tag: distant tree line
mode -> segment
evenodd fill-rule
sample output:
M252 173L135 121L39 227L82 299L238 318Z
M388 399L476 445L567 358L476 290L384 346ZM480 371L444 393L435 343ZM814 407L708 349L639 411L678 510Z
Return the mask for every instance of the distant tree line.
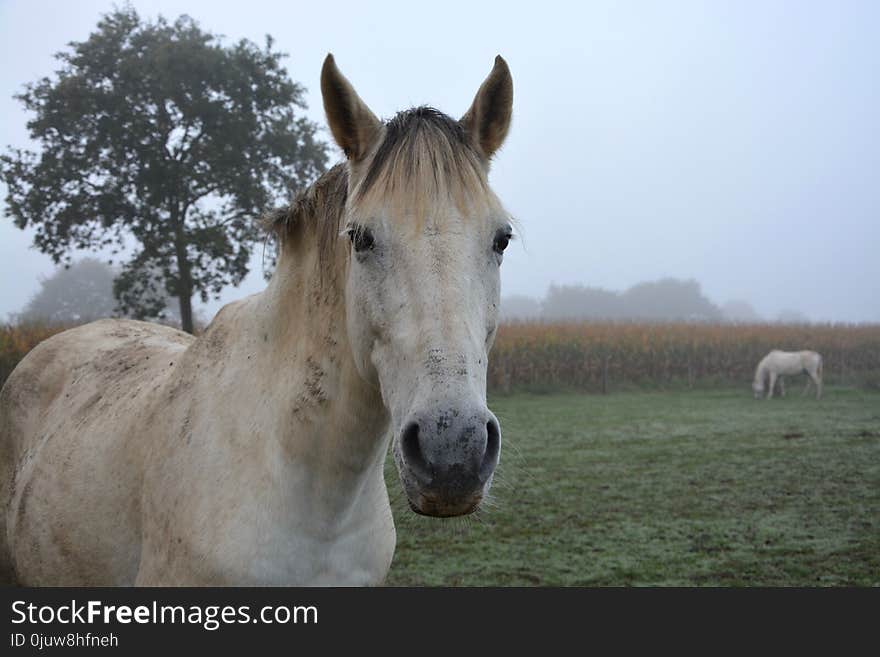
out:
M662 321L717 322L721 321L745 323L760 322L762 318L746 300L731 300L721 306L716 305L704 295L698 281L691 279L664 278L656 281L639 283L621 292L583 285L551 285L543 300L521 295L503 297L501 304L502 321L524 320L567 321L587 320L638 321L651 322ZM803 314L789 310L780 314L778 321L789 323L804 323L808 320Z
M60 267L51 275L40 281L40 288L30 299L20 312L10 318L17 323L51 325L75 325L109 317L123 317L160 322L179 327L183 324L177 309L167 296L154 313L148 313L145 308L133 308L121 306L113 293L122 269L94 258L86 257L71 264ZM196 314L196 324L204 324L204 320Z

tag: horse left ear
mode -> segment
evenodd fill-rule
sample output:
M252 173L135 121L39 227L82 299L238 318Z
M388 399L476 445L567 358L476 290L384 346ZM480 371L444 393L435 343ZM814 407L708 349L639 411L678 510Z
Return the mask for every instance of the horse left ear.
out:
M381 126L380 122L368 107L360 98L350 83L337 68L332 54L328 54L323 65L321 75L321 88L324 106L330 128L334 138L349 160L359 161L366 155Z
M460 120L466 132L470 134L486 159L490 159L503 143L509 130L512 115L513 83L509 69L504 59L499 54L495 59L494 67L480 87L470 108Z

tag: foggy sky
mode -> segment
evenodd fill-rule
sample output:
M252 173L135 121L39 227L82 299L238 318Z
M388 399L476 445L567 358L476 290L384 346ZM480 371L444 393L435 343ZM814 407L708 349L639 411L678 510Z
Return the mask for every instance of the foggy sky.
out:
M430 104L456 117L464 113L498 53L506 58L514 79L514 120L508 142L496 158L490 177L493 187L522 228L521 239L509 248L502 269L502 293L542 297L550 283L577 283L620 290L639 282L668 276L697 279L714 303L746 298L764 318L792 308L815 320L880 321L880 75L880 2L577 2L506 3L309 2L132 1L143 17L192 15L204 29L261 43L268 32L284 52L290 77L308 87L309 118L325 126L318 85L321 62L328 51L376 114L386 118L412 105ZM0 146L28 147L25 112L11 94L58 67L51 56L71 41L85 40L111 1L0 0ZM3 217L0 221L0 319L20 309L53 267L48 257L28 248L32 238ZM224 303L263 288L258 261L242 287L226 290Z

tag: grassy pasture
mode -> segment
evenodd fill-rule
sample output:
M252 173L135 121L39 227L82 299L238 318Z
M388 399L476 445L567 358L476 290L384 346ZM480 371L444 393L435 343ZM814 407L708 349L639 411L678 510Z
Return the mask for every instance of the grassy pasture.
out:
M749 388L621 393L607 396L574 394L496 396L489 404L503 423L502 461L490 503L474 517L444 520L419 517L408 510L392 462L385 466L397 527L398 545L387 585L561 585L880 586L880 392L830 386L821 402L800 396L801 381L789 379L786 399L753 401Z

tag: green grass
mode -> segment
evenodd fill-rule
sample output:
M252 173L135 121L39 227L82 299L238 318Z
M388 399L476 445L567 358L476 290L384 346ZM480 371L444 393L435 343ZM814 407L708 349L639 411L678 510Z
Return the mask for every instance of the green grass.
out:
M408 510L392 463L385 469L399 538L387 585L448 586L568 585L871 586L880 585L880 392L831 387L821 402L801 397L793 380L787 398L761 402L750 399L749 390L726 390L624 393L606 396L569 394L501 396L489 401L502 423L502 459L488 505L472 517L444 520L419 517Z

